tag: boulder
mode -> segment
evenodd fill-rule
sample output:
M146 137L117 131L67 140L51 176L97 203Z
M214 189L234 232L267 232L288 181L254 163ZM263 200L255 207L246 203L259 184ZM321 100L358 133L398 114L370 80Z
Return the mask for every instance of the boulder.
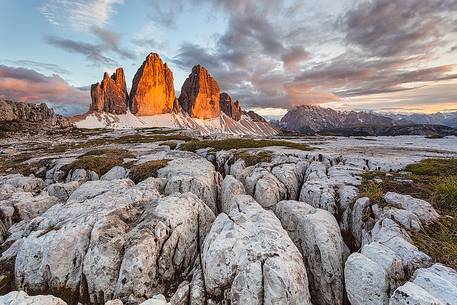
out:
M67 303L60 299L56 297L49 295L41 295L29 296L26 292L22 291L13 291L5 295L0 296L0 304L9 305L67 305Z
M227 93L224 92L220 94L220 108L222 112L223 112L230 117L235 120L238 121L241 119L242 113L241 107L239 101L233 101L231 96Z
M105 72L102 82L91 85L91 94L92 102L89 111L96 112L105 112L115 114L125 114L128 109L128 96L124 72L122 68L118 68L112 75L111 77Z
M407 282L402 286L401 286L395 290L390 298L389 305L412 305L410 304L419 305L449 305L431 295L424 289L417 285L411 282Z
M436 221L439 217L439 215L436 211L431 204L426 201L421 199L417 199L409 195L405 195L399 194L392 192L387 192L384 197L387 203L395 207L409 211L416 215L420 220L422 222L426 224L430 224Z
M335 198L335 190L327 175L327 166L323 162L317 161L313 161L307 168L305 173L304 182L300 192L299 200L307 203L317 208L325 209L334 215L338 215L338 209Z
M426 305L439 305L456 304L457 296L457 272L454 270L441 264L435 264L427 269L418 269L414 274L412 278L402 286L396 289L390 299L389 305L405 305L409 304Z
M140 304L141 305L170 305L170 303L167 303L166 299L165 298L162 294L160 294L152 297L152 298L145 301Z
M411 239L406 231L401 228L397 223L390 219L384 219L377 222L371 231L371 241L380 243L390 249L402 259L404 268L407 274L412 274L415 269L430 265L431 258L413 245Z
M387 275L383 268L362 254L358 253L352 253L349 257L345 264L344 274L345 278L345 284L347 295L351 305L387 305L389 300L388 292L389 286Z
M439 265L434 268L423 268L416 270L411 280L413 283L427 291L432 296L442 301L443 304L457 304L457 287L455 284L457 281L457 272L454 270L443 265Z
M126 234L124 233L127 228L118 230L109 223L105 224L104 235L115 236L112 240L107 239L101 234L99 241L92 241L85 259L84 272L86 276L91 296L96 296L103 292L109 298L109 291L117 298L124 300L140 300L144 296L150 297L155 294L164 292L166 287L188 273L195 262L202 243L215 217L211 210L192 193L174 194L170 196L161 198L146 207L137 225ZM106 264L99 264L101 259L106 259ZM107 266L112 266L109 270ZM115 263L114 258L118 259Z
M137 304L157 294L165 293L171 285L188 276L196 262L204 239L215 217L210 208L192 193L176 193L166 197L159 196L156 178L149 178L136 185L129 179L105 181L91 181L84 184L71 195L67 202L57 204L27 224L21 233L22 239L18 239L6 252L0 263L0 269L4 258L7 263L12 257L14 264L14 280L17 287L35 294L46 292L62 297L70 303L82 302L86 299L95 304L103 304L109 300L116 299L132 304ZM175 300L180 299L177 294ZM180 295L185 294L180 290Z
M112 168L108 171L108 172L100 177L100 180L110 180L123 179L128 177L129 171L123 167L121 166L116 166Z
M58 197L50 196L45 190L34 196L33 193L20 191L13 194L10 198L0 201L1 220L5 223L9 224L8 228L14 222L18 222L24 220L28 221L45 212L52 206L58 203L59 201Z
M392 250L382 244L377 242L374 242L367 245L363 246L361 250L361 254L362 254L372 261L376 263L384 269L390 281L391 287L397 286L405 278L405 274L404 269L402 258L398 255Z
M17 189L19 189L25 192L36 192L41 190L45 188L46 184L45 183L42 179L34 177L33 175L28 176L16 175L8 175L3 177L0 181L0 185L3 185L8 184Z
M230 211L230 206L231 200L234 196L239 195L246 194L245 188L241 182L232 176L231 175L227 175L224 179L222 183L221 190L221 204L220 211L228 213L229 209Z
M351 223L351 231L355 241L356 246L361 247L363 235L367 232L371 230L372 226L368 221L370 219L371 211L371 206L370 201L368 197L364 197L356 200L352 208L350 221Z
M209 74L206 68L200 65L192 67L192 72L185 81L181 89L181 93L179 99L180 104L183 110L187 112L192 117L202 119L209 119L217 117L220 115L220 90L219 85L215 79Z
M287 163L276 165L272 168L271 173L285 186L287 194L286 193L286 198L290 200L297 200L299 196L302 183L303 183L304 175L307 166L307 162L299 161L296 163Z
M205 202L210 207L213 212L217 213L217 199L220 186L222 179L221 175L215 170L214 165L205 159L193 155L188 158L177 158L168 162L167 166L159 169L157 174L159 178L164 178L167 180L163 194L168 195L177 192L183 193L186 192L192 192Z
M80 185L78 181L72 181L74 182L64 183L56 183L52 184L47 187L48 194L51 196L57 197L60 201L66 201L69 197Z
M422 227L420 219L416 215L410 211L396 208L392 207L385 207L382 212L378 219L388 218L398 223L406 229L412 231L419 232Z
M343 304L343 293L344 289L343 280L343 275L345 255L345 245L342 238L338 224L334 216L327 211L321 209L317 209L303 202L293 201L280 201L276 207L276 214L281 221L282 226L288 231L289 235L302 254L307 272L311 295L314 304L324 305Z
M15 285L20 289L26 289L29 293L38 294L44 292L51 293L58 296L65 296L65 300L71 303L78 301L80 297L80 290L83 283L83 278L87 279L87 275L83 277L83 264L87 250L91 243L91 233L97 223L108 221L111 217L122 216L122 220L126 222L133 221L141 211L146 203L159 196L157 190L146 185L135 185L129 179L127 185L132 186L126 189L124 181L118 179L117 184L106 181L89 182L86 184L111 184L109 189L99 192L92 190L84 185L74 192L67 202L55 204L44 213L27 224L23 232L23 238L17 250L17 255L15 259L14 275ZM106 260L100 260L99 264L105 264ZM93 270L97 270L97 265L92 265ZM105 282L100 277L100 283Z
M132 113L138 116L148 116L172 112L175 100L175 96L173 74L167 65L163 63L159 55L155 53L150 53L146 58L142 65L136 73L133 80L129 103L130 103L130 108Z
M271 211L264 210L251 196L245 195L233 196L228 213L219 214L205 240L202 255L202 263L208 301L225 300L233 305L249 304L253 305L260 304L271 305L276 304L303 305L311 303L306 272L302 256L278 220Z

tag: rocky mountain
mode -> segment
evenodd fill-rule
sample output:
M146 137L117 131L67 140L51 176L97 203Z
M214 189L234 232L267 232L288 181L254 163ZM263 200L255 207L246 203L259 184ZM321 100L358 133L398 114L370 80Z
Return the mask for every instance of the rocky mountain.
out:
M251 110L249 111L242 111L243 114L251 118L253 121L258 122L267 122L262 116Z
M200 65L197 65L192 68L192 72L185 81L182 87L179 99L180 104L183 110L187 112L191 117L201 119L209 119L214 118L220 115L220 88L218 82L211 76L206 68Z
M385 115L399 122L405 123L422 124L429 124L442 125L457 128L457 112L437 112L439 113L427 114L416 113L412 114L387 114Z
M221 93L217 80L213 78L205 67L198 65L193 67L192 72L183 84L178 100L175 95L173 74L157 53L151 53L146 58L134 77L130 94L127 93L124 72L121 67L110 77L106 72L102 82L92 85L91 90L92 102L89 113L83 116L74 118L75 125L82 128L100 128L107 127L114 128L165 127L194 129L202 134L223 133L264 136L277 134L277 130L256 113L243 111L239 101L234 101L228 93Z
M221 111L235 120L238 121L241 119L242 114L242 110L240 104L238 100L234 101L233 101L231 96L227 93L224 92L220 94L220 107Z
M388 136L411 135L436 136L448 136L452 135L457 136L457 129L448 126L428 124L409 124L405 125L376 125L356 126L341 128L327 129L317 132L322 135L345 136Z
M166 63L163 63L159 55L155 53L151 53L147 57L135 75L132 85L130 96L130 108L132 113L139 116L148 116L172 112L176 97L175 96L173 73L168 67Z
M33 123L48 127L64 127L69 125L68 121L63 117L59 115L56 115L54 111L45 104L38 104L15 102L7 100L0 99L0 122L8 122L29 123Z
M350 111L346 112L338 111L332 109L315 106L303 105L305 106L299 106L291 110L280 120L279 125L282 129L289 131L293 131L309 133L325 130L358 126L363 125L385 125L389 126L397 124L394 120L374 113L360 112Z
M99 112L105 112L115 114L125 114L128 109L128 96L124 72L122 68L118 68L114 74L110 78L107 72L104 73L103 82L94 84L91 87L91 94L92 102L90 107L90 111Z

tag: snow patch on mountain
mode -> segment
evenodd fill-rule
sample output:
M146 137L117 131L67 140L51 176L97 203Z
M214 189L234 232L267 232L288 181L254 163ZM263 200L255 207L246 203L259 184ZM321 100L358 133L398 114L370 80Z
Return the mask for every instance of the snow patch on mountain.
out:
M180 113L179 114L173 113L162 114L151 116L136 116L129 112L125 114L117 115L106 113L90 113L81 120L74 123L77 128L85 128L90 129L101 128L124 129L139 128L160 127L178 129L190 129L195 130L202 135L217 134L228 134L241 136L245 135L258 136L270 136L275 135L279 132L267 122L255 121L245 114L238 122L223 113L219 116L213 119L202 119L192 118L186 114Z

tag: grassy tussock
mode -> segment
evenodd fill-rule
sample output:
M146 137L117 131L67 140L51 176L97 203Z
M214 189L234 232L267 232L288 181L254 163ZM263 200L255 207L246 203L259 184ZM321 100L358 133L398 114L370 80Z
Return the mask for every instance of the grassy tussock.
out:
M272 153L268 151L261 151L257 153L241 152L239 152L235 153L234 157L234 161L241 159L244 160L246 168L247 167L251 166L264 162L271 162L273 157Z
M97 149L88 152L77 159L73 162L63 167L63 171L69 172L70 170L81 169L90 170L96 172L99 176L103 175L109 171L113 167L122 165L124 163L124 159L134 157L129 151L122 149Z
M137 183L142 181L150 177L157 177L157 171L162 168L166 166L170 160L166 159L162 159L164 160L154 160L146 162L141 164L135 165L133 165L130 172L129 177L133 182Z

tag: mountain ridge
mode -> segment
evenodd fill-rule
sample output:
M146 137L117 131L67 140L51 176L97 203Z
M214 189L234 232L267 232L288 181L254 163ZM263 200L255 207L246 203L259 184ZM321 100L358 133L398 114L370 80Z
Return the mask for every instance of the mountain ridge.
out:
M408 135L412 134L417 135L457 135L457 129L454 128L453 119L455 118L457 123L457 113L451 113L447 115L440 113L432 115L421 114L419 115L384 114L373 112L339 111L334 109L308 105L302 105L289 110L286 114L276 125L282 130L288 132L297 132L307 134L326 134L346 136L351 135Z

